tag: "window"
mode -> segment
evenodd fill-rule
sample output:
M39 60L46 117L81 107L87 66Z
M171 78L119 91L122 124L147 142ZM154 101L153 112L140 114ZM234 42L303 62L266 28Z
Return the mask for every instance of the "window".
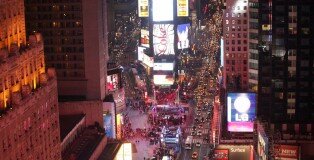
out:
M226 20L226 24L229 24L229 20Z

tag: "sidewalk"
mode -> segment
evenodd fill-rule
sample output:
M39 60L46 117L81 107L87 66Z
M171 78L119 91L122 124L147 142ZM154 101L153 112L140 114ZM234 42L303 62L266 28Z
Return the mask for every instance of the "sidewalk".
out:
M156 145L150 145L148 140L141 138L134 138L130 140L128 140L136 146L137 153L133 153L132 155L132 159L137 160L143 160L145 156L146 160L147 158L151 158L153 155L153 150L158 146ZM148 123L147 122L147 118L148 118L147 114L139 114L141 113L137 110L129 109L127 110L130 121L132 125L132 129L135 130L137 129L135 128L139 128L143 129L146 128L146 129L150 127ZM136 141L140 141L138 142L136 144Z

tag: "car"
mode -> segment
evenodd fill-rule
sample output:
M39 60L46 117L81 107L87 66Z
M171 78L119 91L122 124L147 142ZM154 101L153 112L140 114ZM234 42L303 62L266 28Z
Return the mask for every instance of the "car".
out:
M197 112L197 114L195 115L200 116L201 114L201 112Z
M196 142L195 145L196 147L200 147L201 145L201 143L200 142Z
M192 159L197 159L198 157L198 153L197 152L193 152L192 157Z
M196 118L195 121L197 123L199 123L199 119Z
M204 127L202 126L204 125L200 124L199 123L198 128L202 129Z
M197 108L197 112L201 112L201 108Z
M202 135L202 131L200 130L198 130L197 133L198 136L201 136Z
M202 124L203 123L204 123L205 120L203 116L201 119Z
M191 132L191 136L193 136L197 134L195 133L197 132L193 131Z
M203 106L203 111L206 111L207 109L207 107L205 106Z
M209 142L209 138L208 135L205 135L203 139L203 141L208 142Z

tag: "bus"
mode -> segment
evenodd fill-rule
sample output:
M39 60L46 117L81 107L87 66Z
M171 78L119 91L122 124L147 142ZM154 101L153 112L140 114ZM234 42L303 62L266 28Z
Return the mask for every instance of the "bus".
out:
M193 136L187 136L185 143L185 149L192 149L192 146L193 142L192 144L193 138Z

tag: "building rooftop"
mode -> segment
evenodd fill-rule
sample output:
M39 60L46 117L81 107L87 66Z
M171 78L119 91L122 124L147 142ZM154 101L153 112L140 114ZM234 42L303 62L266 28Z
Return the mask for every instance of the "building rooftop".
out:
M60 121L60 133L61 141L65 140L64 139L69 133L76 125L76 124L82 120L85 116L84 114L78 114L74 115L60 115L59 119Z
M91 127L86 128L71 144L69 148L62 154L62 159L66 160L71 159L77 159L81 160L82 159L88 159L92 156L94 152L97 147L105 137L105 135L98 130L97 127L93 126L89 126Z
M107 143L106 147L104 149L101 154L98 158L98 160L110 160L114 159L120 148L122 144L123 143L118 142L114 142L116 143Z

